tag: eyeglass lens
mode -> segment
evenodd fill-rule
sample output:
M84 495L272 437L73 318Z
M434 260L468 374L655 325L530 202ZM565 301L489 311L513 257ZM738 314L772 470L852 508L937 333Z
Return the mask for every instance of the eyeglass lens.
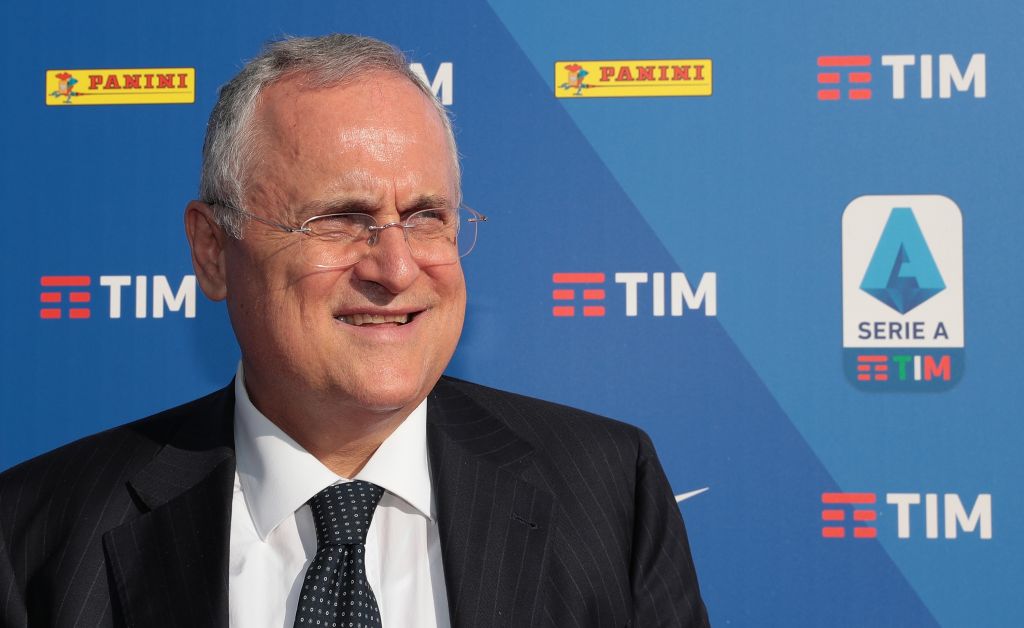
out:
M457 210L422 210L411 215L400 224L390 223L381 227L370 215L354 213L318 217L305 223L310 233L301 241L302 255L309 264L322 268L338 268L354 265L375 247L388 228L404 231L404 237L414 260L423 266L452 264L470 252L475 245L477 234L476 216L464 208Z

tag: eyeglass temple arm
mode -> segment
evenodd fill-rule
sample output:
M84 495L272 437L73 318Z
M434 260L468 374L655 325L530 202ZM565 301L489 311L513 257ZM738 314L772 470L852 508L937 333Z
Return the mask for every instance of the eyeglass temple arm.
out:
M231 210L249 219L255 220L264 224L275 227L290 233L306 233L310 230L305 227L295 227L275 222L252 213L244 209L236 207L226 203L214 200L207 203L210 204L216 204Z
M466 205L462 206L473 215L467 219L467 222L474 223L483 222L487 222L488 220L487 216Z

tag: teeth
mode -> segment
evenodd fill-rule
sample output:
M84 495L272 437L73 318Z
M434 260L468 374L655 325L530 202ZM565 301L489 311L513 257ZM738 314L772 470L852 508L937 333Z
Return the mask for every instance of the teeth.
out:
M353 314L339 317L340 320L348 324L359 326L367 324L376 324L395 323L400 325L408 322L409 314L384 315L370 314Z

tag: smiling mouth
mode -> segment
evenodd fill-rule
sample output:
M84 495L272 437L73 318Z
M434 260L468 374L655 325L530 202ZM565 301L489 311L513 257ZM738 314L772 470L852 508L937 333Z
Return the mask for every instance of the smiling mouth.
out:
M356 326L361 326L392 325L399 326L407 324L415 317L416 313L406 313L402 314L354 314L338 316L336 319L343 323Z

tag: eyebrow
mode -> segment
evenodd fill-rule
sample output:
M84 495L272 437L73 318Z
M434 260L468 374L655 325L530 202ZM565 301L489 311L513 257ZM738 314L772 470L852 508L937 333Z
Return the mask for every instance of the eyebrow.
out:
M339 197L312 201L299 208L296 213L298 218L305 219L311 216L340 213L364 213L374 215L381 211L379 203L365 198ZM441 194L422 194L417 196L410 202L399 208L399 214L406 214L425 209L453 206L450 199L446 196Z
M451 200L446 196L438 194L421 194L414 199L414 201L403 208L400 208L400 213L408 213L424 209L440 208L453 206Z

